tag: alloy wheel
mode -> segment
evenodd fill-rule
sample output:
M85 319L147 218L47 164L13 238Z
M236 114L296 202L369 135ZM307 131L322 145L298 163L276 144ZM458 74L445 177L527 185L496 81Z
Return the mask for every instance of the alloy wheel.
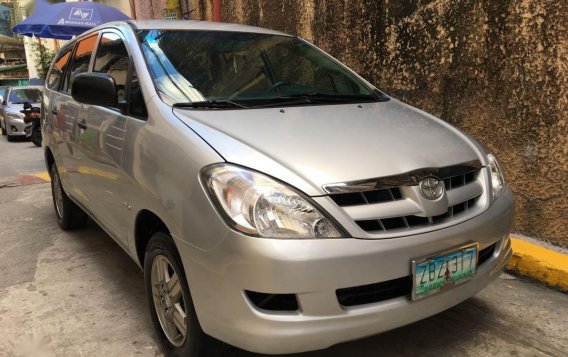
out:
M54 199L56 210L56 212L59 218L63 218L63 194L61 185L59 177L57 170L53 170L53 191Z
M151 278L152 294L154 305L162 330L172 345L179 347L183 345L187 337L188 323L183 293L180 280L178 275L169 259L163 255L157 255L153 261L151 271Z

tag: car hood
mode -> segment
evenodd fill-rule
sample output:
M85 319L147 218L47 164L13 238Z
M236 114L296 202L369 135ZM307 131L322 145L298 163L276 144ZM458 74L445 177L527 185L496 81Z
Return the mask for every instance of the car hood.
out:
M226 161L258 170L288 183L312 196L326 194L321 186L334 183L395 175L417 169L448 166L478 159L485 164L481 147L473 140L445 122L417 109L391 98L391 101L360 104L322 105L279 108L257 109L217 110L174 109L174 114L212 146Z
M19 113L20 113L20 111L24 109L24 108L23 104L10 104L10 105L6 107L6 110L10 112ZM32 107L40 107L41 105L41 103L30 103Z

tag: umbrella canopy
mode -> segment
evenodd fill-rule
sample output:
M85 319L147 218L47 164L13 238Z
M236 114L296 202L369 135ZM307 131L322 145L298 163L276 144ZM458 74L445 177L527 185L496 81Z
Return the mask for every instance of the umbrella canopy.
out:
M37 1L35 12L23 21L16 25L12 30L13 32L32 37L63 39L67 40L82 33L87 30L107 22L125 20L129 20L129 17L114 7L92 2L67 2L50 5L44 1Z

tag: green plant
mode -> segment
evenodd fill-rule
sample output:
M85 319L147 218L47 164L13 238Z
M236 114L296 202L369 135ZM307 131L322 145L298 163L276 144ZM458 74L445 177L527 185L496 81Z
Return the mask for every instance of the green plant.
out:
M45 79L55 55L56 54L45 46L38 40L37 42L33 42L32 45L33 50L36 55L35 58L35 63L39 78Z

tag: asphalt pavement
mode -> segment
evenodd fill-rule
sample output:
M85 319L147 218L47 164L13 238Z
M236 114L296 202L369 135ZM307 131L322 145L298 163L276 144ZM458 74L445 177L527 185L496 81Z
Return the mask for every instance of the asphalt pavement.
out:
M44 171L46 170L42 157L42 150L25 138L15 138L16 141L7 143L6 136L0 136L0 178L33 173Z
M142 272L110 237L92 222L85 230L70 233L61 231L56 224L49 183L0 188L0 303L0 356L162 356L152 329L145 299ZM504 274L501 278L473 298L445 312L405 327L376 336L339 345L323 351L294 355L300 357L444 356L568 356L568 295ZM41 149L26 141L7 143L5 137L0 137L0 179L45 171ZM259 356L238 350L235 355L242 357Z

